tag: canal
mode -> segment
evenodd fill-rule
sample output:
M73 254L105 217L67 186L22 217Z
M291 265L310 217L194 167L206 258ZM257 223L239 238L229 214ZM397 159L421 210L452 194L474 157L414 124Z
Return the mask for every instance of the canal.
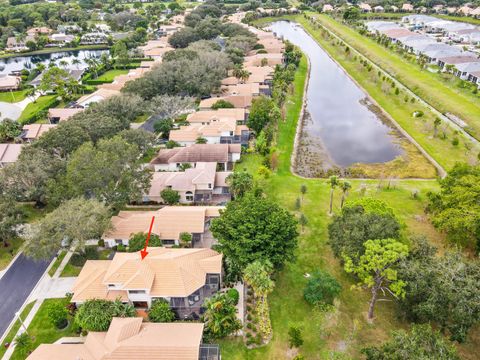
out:
M306 176L313 176L319 172L317 168L324 172L334 168L346 168L357 163L381 163L390 161L401 155L403 151L396 138L394 129L381 117L380 112L368 99L367 95L321 47L298 25L292 22L280 21L272 23L269 27L276 35L285 39L297 46L308 56L310 64L310 74L306 96L306 106L301 137L297 151L297 173Z

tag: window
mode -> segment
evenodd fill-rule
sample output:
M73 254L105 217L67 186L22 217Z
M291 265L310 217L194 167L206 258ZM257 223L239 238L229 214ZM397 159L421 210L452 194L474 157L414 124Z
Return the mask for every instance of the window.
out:
M186 201L193 201L194 199L193 193L190 191L188 191L184 194L186 194Z
M167 239L162 239L162 244L165 245L175 245L175 240Z
M115 243L118 245L124 244L123 243L122 239L115 239Z
M233 131L230 131L230 136L233 136L234 135Z
M117 286L114 284L108 284L108 288L114 288Z
M210 183L208 183L208 188L211 189L212 188L212 184Z
M129 294L145 294L145 290L129 290Z

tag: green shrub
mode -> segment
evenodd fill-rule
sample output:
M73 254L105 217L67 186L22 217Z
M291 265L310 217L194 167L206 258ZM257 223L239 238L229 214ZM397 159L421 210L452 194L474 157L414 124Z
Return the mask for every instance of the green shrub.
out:
M228 296L232 299L234 304L237 305L239 301L239 294L238 290L232 288L226 291L227 295Z
M303 339L302 335L301 330L299 327L295 326L291 326L289 329L288 333L289 337L289 344L290 348L294 348L293 347L297 348L303 345Z
M458 146L459 144L459 139L456 137L455 136L452 140L452 145L454 146Z
M59 302L55 302L48 304L47 310L47 314L49 319L54 326L59 329L61 329L65 328L68 322L67 320L68 312L68 311L65 306L64 306Z
M120 252L126 252L126 246L122 244L118 244L117 247L117 251Z
M339 294L341 290L341 286L335 278L328 273L320 270L316 270L309 279L306 286L304 290L304 297L307 302L312 305L319 303L323 303L332 304L335 297Z
M84 257L88 260L98 260L99 258L99 254L96 246L86 246L84 250Z
M105 247L105 241L102 239L101 238L98 242L98 246L101 247Z
M148 313L149 319L153 322L171 322L175 319L175 315L169 304L166 300L162 299L154 300Z
M84 254L80 253L75 253L71 256L70 260L70 264L74 266L81 267L83 267L86 261Z

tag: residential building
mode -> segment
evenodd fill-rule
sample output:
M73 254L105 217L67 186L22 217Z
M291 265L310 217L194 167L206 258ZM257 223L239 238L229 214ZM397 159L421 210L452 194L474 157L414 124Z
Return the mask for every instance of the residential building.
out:
M24 51L29 49L26 45L26 43L30 41L35 41L35 38L32 36L27 36L25 37L8 37L6 45L6 50L11 51Z
M110 89L101 88L96 91L90 94L85 95L76 101L76 106L82 108L87 108L90 104L99 102L109 98L120 94L120 91L111 89Z
M108 35L102 32L88 32L90 33L86 33L81 37L80 44L85 45L108 44Z
M279 53L269 53L265 54L258 54L244 57L244 65L247 66L274 66L283 64L284 60L283 58L283 54Z
M54 31L47 27L33 27L35 28L31 28L26 31L27 35L33 37L41 35L49 35L49 34Z
M413 12L414 8L412 4L406 3L405 2L402 6L401 10L405 12Z
M213 97L201 100L199 106L200 110L206 110L210 109L214 104L220 100L223 100L232 104L235 108L250 109L253 97L251 96L233 95L229 95L231 96Z
M53 128L57 126L56 124L28 124L23 126L22 133L20 137L24 140L28 142L32 142L32 141L36 140L46 132Z
M183 146L189 146L195 144L199 138L204 138L207 144L238 144L247 145L250 138L250 131L246 125L237 125L236 121L232 119L233 120L227 120L215 122L212 122L206 125L197 124L193 124L186 126L182 126L177 130L170 131L169 139L178 143Z
M215 204L224 203L230 200L230 195L229 186L226 182L226 178L232 173L228 171L222 172L217 172L217 163L213 162L197 162L194 167L186 169L184 171L162 172L154 172L151 182L149 192L144 197L144 202L150 202L163 203L164 201L161 196L161 192L165 189L171 189L176 191L180 196L180 204Z
M212 238L209 229L211 219L219 216L219 210L223 208L219 206L167 206L155 211L120 211L117 216L112 217L112 221L113 229L105 233L101 238L104 239L106 246L112 247L121 244L127 246L131 235L141 232L148 232L153 215L155 219L152 230L152 234L158 235L164 245L179 245L180 234L185 232L192 234L192 247L207 241Z
M58 25L57 29L58 33L69 34L74 33L78 33L82 31L82 28L78 25L74 24L70 25L66 24L60 24L62 25Z
M48 110L48 119L51 124L57 124L60 122L65 121L69 119L76 114L81 112L85 109L79 108L52 108Z
M62 33L57 33L55 34L51 34L49 37L50 40L54 43L59 44L57 43L64 44L69 43L76 39L74 35L73 35Z
M4 167L9 164L16 162L21 152L22 146L24 145L20 144L9 144L3 143L5 144L0 144L0 168Z
M188 147L178 147L171 149L161 149L157 155L150 163L154 171L178 171L183 166L187 164L194 168L198 162L213 162L217 163L217 171L231 171L235 162L241 159L241 144L194 144Z
M247 110L240 108L221 108L223 109L211 110L207 110L199 111L192 113L187 116L186 121L191 124L196 123L200 123L203 125L218 121L234 119L238 124L245 124L247 119Z
M0 91L8 91L17 90L19 87L21 83L21 78L18 76L14 76L6 74L0 74Z
M372 10L371 6L369 4L365 3L360 3L358 6L361 11L364 12L371 12Z
M112 260L88 260L85 264L75 282L73 290L72 302L78 305L90 299L105 299L112 300L119 299L123 302L132 304L136 309L148 309L154 300L163 299L169 302L171 308L179 319L198 319L203 311L202 306L206 298L210 297L220 289L222 278L222 255L211 249L199 248L195 249L159 247L155 248L149 247L147 256L142 260L139 252L129 253L117 252Z
M264 90L270 88L266 85L260 85L257 83L241 83L233 85L223 85L221 88L221 94L224 96L250 96L254 97L260 95L260 86Z
M65 78L65 80L70 79L72 79L78 82L80 81L85 71L85 69L67 69L65 70L68 74L68 77ZM31 85L36 88L40 86L44 75L46 71L45 71L41 73L30 82L30 86Z
M202 339L204 323L143 323L141 316L131 318L113 318L107 332L89 332L85 338L63 338L53 344L42 344L26 359L34 360L114 360L138 358L144 360L170 360L174 359L191 360L220 360L220 353L218 345L202 344Z
M330 4L324 4L322 10L322 12L333 12L334 9L332 5Z
M383 7L379 5L374 7L374 12L379 13L381 13L385 11L384 7Z

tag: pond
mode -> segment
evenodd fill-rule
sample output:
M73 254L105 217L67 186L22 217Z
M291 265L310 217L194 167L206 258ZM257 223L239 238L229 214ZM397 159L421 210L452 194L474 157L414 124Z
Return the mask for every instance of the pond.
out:
M64 51L44 54L24 56L20 55L16 57L4 58L0 59L0 74L8 74L14 71L25 69L30 70L36 67L37 64L44 63L47 67L49 63L54 62L58 65L61 60L66 61L69 65L69 67L76 68L86 68L85 59L94 58L100 58L103 53L108 53L110 50L76 50L74 51ZM79 63L72 64L74 59L79 60Z
M381 163L390 161L401 155L403 151L395 135L396 131L388 124L388 120L381 117L379 109L370 102L366 94L324 50L297 24L285 21L273 22L269 27L278 37L282 37L297 46L308 56L310 63L310 75L306 97L306 107L301 138L297 151L297 166L304 167L303 171L297 171L303 176L313 176L313 170L307 168L318 166L324 171L333 168L346 168L357 163Z

